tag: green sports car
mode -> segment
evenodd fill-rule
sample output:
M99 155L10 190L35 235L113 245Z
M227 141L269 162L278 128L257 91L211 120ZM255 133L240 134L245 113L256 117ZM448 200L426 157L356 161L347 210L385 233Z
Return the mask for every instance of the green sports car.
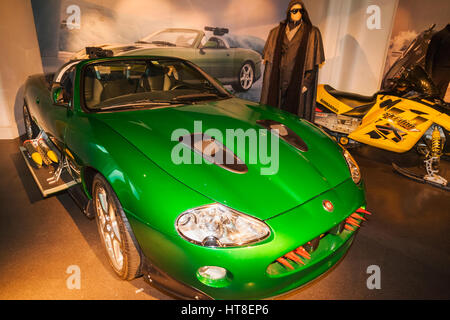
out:
M123 55L130 56L142 55L163 56L169 56L181 58L193 62L209 74L219 80L225 85L232 85L233 89L238 92L248 91L252 86L261 76L261 66L262 58L260 54L254 50L247 48L238 47L239 45L234 39L226 35L229 30L222 28L205 27L206 31L211 31L214 33L206 35L203 31L194 29L172 28L162 30L154 33L130 45L102 45L101 47L106 50L112 50L115 56ZM83 49L74 55L72 59L79 59L86 58L85 50Z
M63 183L61 188L70 187L69 191L88 217L94 217L111 266L120 278L129 280L142 275L150 282L182 298L193 299L258 299L276 296L298 288L327 271L342 258L349 248L359 227L366 216L364 188L358 166L349 153L313 124L280 110L234 97L210 76L191 62L171 57L134 56L94 58L68 62L56 74L30 76L26 83L24 94L24 120L29 141L43 140L58 156L60 160L52 164L59 175L54 180L70 175L73 183ZM29 165L37 182L42 171L48 174L48 168Z

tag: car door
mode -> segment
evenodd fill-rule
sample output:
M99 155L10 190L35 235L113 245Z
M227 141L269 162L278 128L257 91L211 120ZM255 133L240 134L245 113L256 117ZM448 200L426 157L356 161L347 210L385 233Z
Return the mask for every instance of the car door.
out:
M198 62L199 66L207 72L212 76L218 79L223 82L228 82L233 76L233 49L228 48L224 41L218 37L211 37L199 51Z
M44 96L42 100L46 100L46 103L41 106L41 114L44 119L44 123L43 128L49 138L60 150L64 150L64 142L68 119L72 113L73 105L73 92L75 72L75 65L73 65L66 70L63 70L55 79L52 85L52 89L50 92L50 97L46 99Z

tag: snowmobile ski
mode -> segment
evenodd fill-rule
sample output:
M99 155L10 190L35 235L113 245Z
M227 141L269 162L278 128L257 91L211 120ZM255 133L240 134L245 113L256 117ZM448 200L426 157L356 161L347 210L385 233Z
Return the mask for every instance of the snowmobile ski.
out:
M444 184L439 183L426 179L426 175L422 175L412 172L411 171L404 168L400 167L394 163L392 163L392 165L395 171L400 174L408 178L416 181L422 183L429 184L435 187L448 191L450 191L450 186L448 183Z

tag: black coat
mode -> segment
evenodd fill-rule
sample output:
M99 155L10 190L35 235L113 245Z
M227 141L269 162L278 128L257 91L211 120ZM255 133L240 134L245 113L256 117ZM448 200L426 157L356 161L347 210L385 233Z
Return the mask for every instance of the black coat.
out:
M295 75L302 78L302 85L297 89L301 92L306 74L312 75L316 79L309 79L308 83L314 83L313 88L307 88L314 91L314 101L315 99L315 92L317 84L317 74L318 66L324 62L325 58L321 34L318 28L313 26L308 36L304 68L303 74ZM274 57L278 36L283 24L281 24L270 31L263 53L263 58L265 62L265 69L263 79L263 83L260 102L263 104L267 104L270 90L273 90L274 86L270 81L273 68ZM315 107L315 100L310 106L305 106L301 94L298 103L297 112L293 112L302 117L305 113L305 109L313 109L306 113L313 115ZM278 105L274 107L282 108L283 106ZM278 84L276 87L280 87ZM312 120L311 118L306 120Z

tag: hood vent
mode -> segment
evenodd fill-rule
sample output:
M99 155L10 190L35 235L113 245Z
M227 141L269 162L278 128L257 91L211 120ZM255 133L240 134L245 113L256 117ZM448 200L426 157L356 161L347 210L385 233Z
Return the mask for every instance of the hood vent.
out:
M239 159L234 153L214 138L202 133L196 133L188 135L182 136L179 138L179 142L185 145L201 156L206 160L223 168L234 173L244 174L244 173L248 172L248 168L246 164Z
M300 151L305 152L309 150L305 142L292 130L283 124L273 120L257 120L257 124L269 130L278 130L279 134L278 134L280 138L294 147Z

